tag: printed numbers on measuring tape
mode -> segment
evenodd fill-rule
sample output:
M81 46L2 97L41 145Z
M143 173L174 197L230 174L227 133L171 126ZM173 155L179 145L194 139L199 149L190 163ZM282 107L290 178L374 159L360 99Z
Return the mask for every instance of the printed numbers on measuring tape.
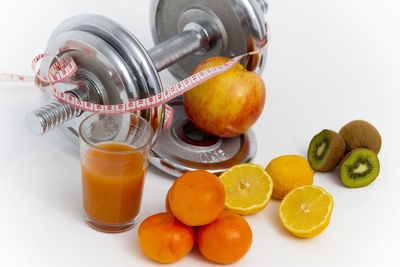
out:
M238 56L234 58L222 65L206 69L192 75L160 93L156 95L122 104L114 105L102 105L89 102L83 101L71 95L60 91L53 87L51 91L54 97L60 101L78 109L90 112L99 112L113 114L118 114L126 112L132 112L155 107L160 105L165 104L164 122L163 129L167 129L171 123L173 118L173 109L165 103L184 93L198 85L216 76L229 70L245 56L261 53L265 46L255 51ZM0 81L14 81L29 82L34 81L36 85L43 91L45 86L49 86L66 81L79 69L72 57L57 58L50 68L47 76L41 76L35 68L39 61L46 57L55 57L51 55L44 53L35 57L32 62L32 69L37 75L33 76L10 74L0 74Z

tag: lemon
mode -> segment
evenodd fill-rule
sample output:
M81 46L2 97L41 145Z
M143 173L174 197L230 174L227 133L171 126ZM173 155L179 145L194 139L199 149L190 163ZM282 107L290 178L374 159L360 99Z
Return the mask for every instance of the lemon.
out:
M321 233L329 224L334 202L332 196L322 188L317 186L308 185L306 186L298 187L287 194L280 204L279 211L280 218L285 228L298 237L306 238L313 237Z
M246 215L255 213L263 209L267 204L271 197L273 188L273 183L271 178L261 165L249 163L245 163L236 165L227 170L220 175L221 182L224 186L226 199L225 204L226 209L241 215Z
M304 157L297 155L286 155L275 158L271 161L266 168L267 173L271 176L274 186L272 197L279 199L281 199L288 193L295 188L306 185L313 185L313 180L314 172L310 166L308 162Z

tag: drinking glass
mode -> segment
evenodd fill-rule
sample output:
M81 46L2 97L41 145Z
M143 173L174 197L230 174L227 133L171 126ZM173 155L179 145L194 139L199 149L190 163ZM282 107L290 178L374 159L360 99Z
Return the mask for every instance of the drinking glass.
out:
M153 136L153 129L146 120L133 113L111 114L93 113L83 120L79 128L80 140L80 156L82 175L82 188L84 213L86 222L94 229L105 232L121 232L132 228L137 222L141 203L144 180L147 171L150 147Z

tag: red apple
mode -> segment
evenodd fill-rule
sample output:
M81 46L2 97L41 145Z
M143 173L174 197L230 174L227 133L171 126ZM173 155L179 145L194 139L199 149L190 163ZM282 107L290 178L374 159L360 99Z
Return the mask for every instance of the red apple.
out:
M255 73L245 69L241 64L237 63L231 69L226 72L214 77L190 90L183 95L183 100L185 111L192 122L200 129L210 134L222 137L232 137L242 134L254 124L260 115L264 106L266 95L265 86L262 78ZM192 73L196 73L207 68L222 65L231 59L223 57L212 57L202 62L194 69Z

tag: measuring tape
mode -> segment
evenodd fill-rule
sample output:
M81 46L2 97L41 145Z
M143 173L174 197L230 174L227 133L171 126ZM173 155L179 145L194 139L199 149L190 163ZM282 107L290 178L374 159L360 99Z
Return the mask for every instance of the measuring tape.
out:
M229 70L245 56L261 53L266 47L269 42L269 39L265 46L255 51L238 56L234 58L222 65L214 67L211 67L194 74L156 95L122 104L112 105L102 105L84 101L77 98L70 94L62 92L52 86L51 92L56 99L73 107L82 110L90 112L98 112L112 114L120 114L126 112L132 112L155 107L166 103L172 99L184 93L198 85L216 76ZM57 58L54 64L51 65L47 76L41 76L36 69L36 66L40 60L51 55L44 53L35 57L32 62L32 69L37 75L33 76L4 73L0 74L0 81L34 82L44 92L44 87L49 86L66 81L79 69L72 57ZM165 120L163 128L164 130L171 124L173 116L173 109L169 106L165 104Z

